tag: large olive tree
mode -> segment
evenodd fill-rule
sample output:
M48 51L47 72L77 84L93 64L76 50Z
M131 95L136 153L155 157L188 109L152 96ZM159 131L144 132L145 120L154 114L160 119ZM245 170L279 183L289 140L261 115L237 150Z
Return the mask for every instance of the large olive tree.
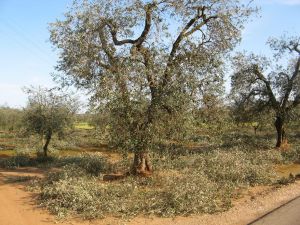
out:
M66 85L74 85L80 88L87 88L94 94L93 98L101 107L110 112L111 122L110 126L113 139L119 147L133 150L135 154L133 166L133 173L152 171L148 154L156 138L163 137L163 131L160 126L170 120L177 121L183 111L187 110L193 103L191 99L199 96L199 83L205 75L220 76L220 69L224 54L234 47L239 40L243 23L254 10L239 0L103 0L85 1L75 1L63 19L51 24L51 42L59 49L60 59L56 68L63 75L55 77Z
M274 61L281 59L285 60L278 63L273 63L265 57L257 56L253 54L246 56L243 54L238 54L234 59L234 65L235 71L232 77L232 96L233 96L237 106L243 109L250 109L247 111L258 115L264 111L273 111L276 117L275 124L277 135L277 140L276 147L280 147L285 137L285 131L284 127L293 110L300 104L300 37L287 37L285 36L280 39L270 39L269 43L271 48L275 51L275 56ZM289 64L285 67L280 64L285 64L287 52L289 56Z
M24 89L28 95L28 102L23 114L23 125L27 134L36 134L40 136L43 141L43 152L45 157L47 157L48 150L48 146L54 134L63 135L66 128L71 127L73 120L75 114L78 109L78 104L77 100L73 98L68 94L64 94L59 92L54 89L48 89L38 87L40 88L30 88Z

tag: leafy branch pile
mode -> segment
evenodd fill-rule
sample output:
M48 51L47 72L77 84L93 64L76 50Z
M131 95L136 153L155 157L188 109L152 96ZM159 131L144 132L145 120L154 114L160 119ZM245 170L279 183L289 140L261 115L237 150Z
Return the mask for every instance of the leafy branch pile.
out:
M273 165L278 159L273 151L246 153L237 151L227 152L218 150L202 154L184 156L171 160L166 156L167 162L159 155L154 156L155 165L162 169L151 177L134 177L130 176L120 181L105 182L100 179L102 174L108 172L108 165L99 166L100 176L92 171L82 169L82 164L73 163L65 166L61 171L49 174L45 180L33 183L35 190L39 191L41 204L60 217L75 214L87 218L102 218L108 215L124 217L133 217L137 215L151 215L164 216L187 215L201 213L213 213L223 211L229 208L233 197L238 194L237 188L252 185L272 183L274 178ZM94 156L93 160L105 163L99 156Z

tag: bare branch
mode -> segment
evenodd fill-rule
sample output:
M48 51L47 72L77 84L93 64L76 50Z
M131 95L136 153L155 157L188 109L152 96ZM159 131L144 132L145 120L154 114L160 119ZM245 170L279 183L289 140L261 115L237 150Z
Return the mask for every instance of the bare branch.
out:
M120 45L129 44L135 45L139 49L145 40L149 32L151 27L152 17L153 7L154 9L155 4L149 4L145 6L146 15L145 18L145 25L143 31L140 36L136 39L130 39L118 40L117 37L117 29L115 25L114 25L112 21L106 21L106 25L110 28L110 32L112 36L114 44L120 46Z
M201 21L201 23L197 25L192 29L188 32L187 32L183 35L186 37L194 33L199 30L200 30L201 27L206 24L209 20L219 18L216 16L211 16L209 17L204 19L202 23Z
M100 40L101 42L102 48L105 53L109 59L110 63L114 61L114 56L112 52L109 48L107 40L103 30L104 26L100 27L98 31Z
M278 108L278 103L272 90L270 83L260 71L258 67L258 65L254 65L253 68L254 66L254 72L258 79L262 81L265 84L267 92L268 95L271 103L274 108Z
M166 68L164 75L163 85L164 87L167 83L169 79L170 68L173 62L176 53L182 40L192 34L199 30L203 26L209 22L209 20L218 18L216 17L218 16L211 16L207 18L206 14L203 12L207 9L204 5L203 7L197 7L197 15L191 19L190 20L185 26L179 34L172 46L172 49L169 56ZM204 20L192 29L188 31L201 17Z
M143 62L144 66L147 68L146 72L146 76L149 86L151 93L151 97L154 98L156 97L157 89L156 85L156 81L153 74L149 69L149 68L151 64L150 59L151 61L151 54L149 50L150 49L144 48L142 45L140 48L140 52L142 53L144 61Z

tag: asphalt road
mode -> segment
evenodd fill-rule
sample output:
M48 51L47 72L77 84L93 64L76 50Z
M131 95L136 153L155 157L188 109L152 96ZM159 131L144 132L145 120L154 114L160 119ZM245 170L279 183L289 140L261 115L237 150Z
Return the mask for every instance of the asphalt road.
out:
M261 217L255 221L247 225L300 225L300 195L299 197L285 204L265 215Z

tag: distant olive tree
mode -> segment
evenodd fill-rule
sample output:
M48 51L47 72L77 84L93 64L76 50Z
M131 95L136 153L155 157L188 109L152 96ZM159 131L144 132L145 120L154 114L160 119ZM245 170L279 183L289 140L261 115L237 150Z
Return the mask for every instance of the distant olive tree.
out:
M40 136L43 141L43 153L46 158L48 151L48 146L50 142L53 135L56 134L62 136L66 128L71 127L73 122L73 118L75 114L78 109L78 102L68 94L64 94L59 92L54 89L48 89L38 87L40 88L26 88L25 91L28 96L28 102L26 108L24 108L23 125L27 134L36 134Z
M270 59L269 61L266 57L258 56L252 54L247 56L244 54L238 54L234 59L234 65L235 71L232 77L232 95L236 104L243 109L249 108L252 113L257 114L264 112L273 111L276 118L274 125L275 125L277 133L277 140L276 147L280 147L286 136L284 127L294 110L300 103L300 37L285 37L285 36L280 39L270 39L269 42L270 46L275 52L275 60L286 60L285 53L290 55L288 66L284 67L278 63L274 65Z
M243 24L254 10L242 1L238 0L203 0L199 1L181 0L151 0L147 1L137 0L102 0L86 1L75 1L63 20L59 20L51 25L51 41L59 49L60 57L57 68L63 74L55 79L61 78L62 83L88 89L94 93L93 99L110 113L110 129L111 139L117 147L134 151L133 173L146 172L152 172L149 154L157 139L164 139L164 130L162 125L167 124L175 125L176 129L181 127L176 125L190 108L193 104L192 99L199 95L197 89L202 80L203 76L219 76L225 54L234 47L239 40Z

